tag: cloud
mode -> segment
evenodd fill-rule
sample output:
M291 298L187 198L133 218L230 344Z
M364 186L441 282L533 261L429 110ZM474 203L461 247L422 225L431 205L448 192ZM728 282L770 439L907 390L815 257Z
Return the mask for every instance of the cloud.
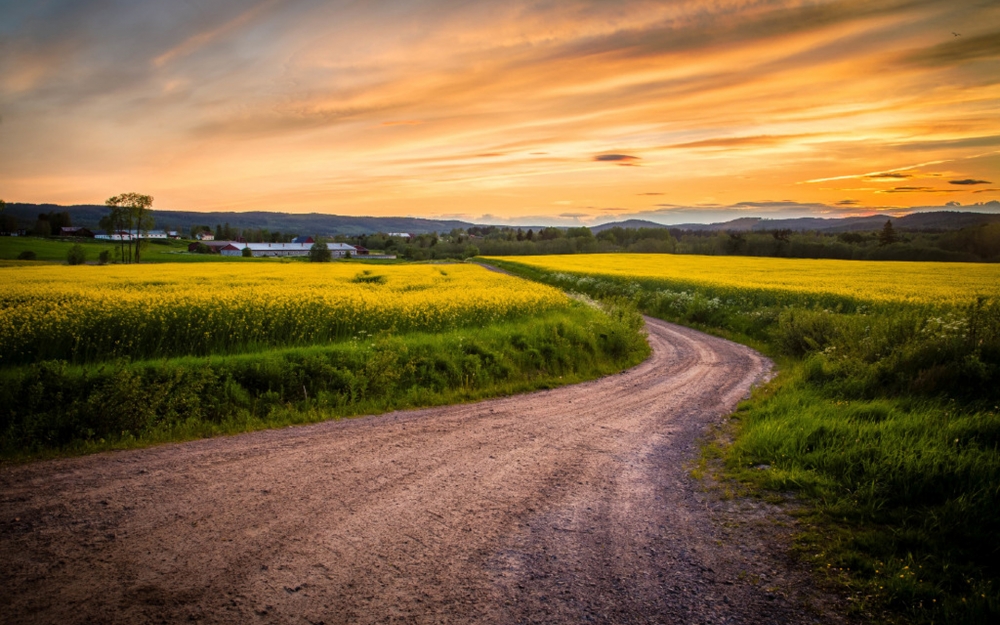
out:
M389 127L393 126L408 125L419 125L425 123L421 120L397 120L393 121L389 121L383 122L379 126Z
M860 204L859 200L849 199L841 200L835 203L836 206L856 206Z
M264 12L276 4L278 0L268 0L238 15L234 18L219 26L202 31L187 38L181 43L153 59L152 64L158 68L162 67L177 58L189 55L219 39L237 32L253 21Z
M948 66L971 60L1000 57L1000 30L976 36L955 38L945 43L909 53L901 59L905 63L932 66Z
M970 185L991 184L991 181L972 179L962 179L958 180L950 180L948 184L959 185Z
M635 195L642 196L661 196L665 194L661 192L645 192L643 193L639 193Z
M642 159L639 157L623 154L598 154L593 159L594 161L603 162L615 162L619 165L624 166L636 166L638 165L637 161Z
M800 134L776 135L762 135L735 137L715 138L676 144L665 146L666 149L701 148L721 148L751 146L769 146L791 142L803 138L820 136L820 133L804 133Z
M914 177L910 174L894 172L889 172L887 173L877 173L863 176L864 180L879 182L893 182Z
M589 213L577 213L568 212L564 213L560 213L558 216L562 218L569 219L573 219L577 220L589 216Z
M974 194L993 192L1000 192L1000 189L988 188L990 189L981 189L973 191Z
M974 148L986 148L1000 146L1000 135L982 135L957 139L896 142L892 144L892 148L909 151L925 151L949 149Z
M948 193L954 193L961 192L961 190L949 189L938 189L933 187L919 186L902 186L878 191L875 193L927 193L931 194Z

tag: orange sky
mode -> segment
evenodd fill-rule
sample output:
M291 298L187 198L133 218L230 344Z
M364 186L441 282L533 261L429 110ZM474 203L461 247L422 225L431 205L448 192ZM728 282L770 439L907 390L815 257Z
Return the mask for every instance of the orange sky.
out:
M727 219L741 216L832 215L960 204L1000 213L1000 170L1000 3L993 0L796 0L479 2L159 1L64 0L0 7L0 197L14 202L96 203L125 190L152 194L159 209L311 212L452 217L488 222L593 223L638 216L668 223Z

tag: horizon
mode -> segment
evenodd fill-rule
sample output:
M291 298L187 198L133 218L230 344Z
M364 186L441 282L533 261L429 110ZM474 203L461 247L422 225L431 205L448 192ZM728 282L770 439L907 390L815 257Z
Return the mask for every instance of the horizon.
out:
M774 221L805 219L816 219L828 221L874 217L899 218L919 214L950 212L958 214L974 214L991 215L1000 214L1000 201L991 201L986 203L969 206L954 205L919 207L903 210L834 215L819 215L808 213L794 215L762 216L758 214L732 214L729 207L723 207L716 213L688 213L675 215L675 221L668 222L641 216L613 219L598 219L587 222L576 219L569 223L563 221L542 219L538 222L512 220L491 222L441 218L415 215L351 215L318 212L296 213L282 211L257 209L242 211L185 211L168 208L154 208L151 213L174 212L211 215L243 215L257 213L292 216L313 217L332 217L352 219L423 219L442 222L459 221L475 226L488 226L518 228L551 227L567 228L580 226L592 228L635 221L640 221L666 227L722 225L729 222L745 220ZM64 205L45 203L8 202L8 205L29 205L41 208L56 209L95 208L103 207L103 204L82 204ZM680 220L681 215L688 216L689 220ZM712 221L712 214L722 218Z
M0 134L9 148L0 153L0 187L7 202L81 205L133 189L155 197L154 209L202 212L267 212L443 219L500 225L589 225L639 219L667 225L722 222L743 217L770 219L905 214L938 210L1000 213L1000 5L976 0L811 0L523 3L429 1L372 5L313 1L243 3L229 0L191 6L138 1L119 4L89 1L0 7L4 54L0 59Z

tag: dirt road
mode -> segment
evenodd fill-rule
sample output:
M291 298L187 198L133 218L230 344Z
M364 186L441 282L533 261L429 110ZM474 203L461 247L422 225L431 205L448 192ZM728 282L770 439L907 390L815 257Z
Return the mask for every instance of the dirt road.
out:
M0 610L4 623L150 623L188 621L223 623L772 623L829 622L822 601L771 541L776 531L761 504L727 502L703 491L684 466L697 456L697 438L767 374L771 363L748 348L655 320L648 320L653 357L629 372L585 384L468 405L414 411L1 469L0 474Z

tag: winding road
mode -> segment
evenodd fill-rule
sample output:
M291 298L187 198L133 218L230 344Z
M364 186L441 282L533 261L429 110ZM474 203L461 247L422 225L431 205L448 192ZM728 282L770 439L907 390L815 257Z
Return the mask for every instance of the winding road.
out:
M760 503L735 502L713 495L689 475L700 435L770 373L771 362L749 348L678 326L647 319L652 358L627 372L583 384L472 404L410 411L0 469L0 612L4 623L556 623L798 623L831 622L806 577L775 545L773 515Z

